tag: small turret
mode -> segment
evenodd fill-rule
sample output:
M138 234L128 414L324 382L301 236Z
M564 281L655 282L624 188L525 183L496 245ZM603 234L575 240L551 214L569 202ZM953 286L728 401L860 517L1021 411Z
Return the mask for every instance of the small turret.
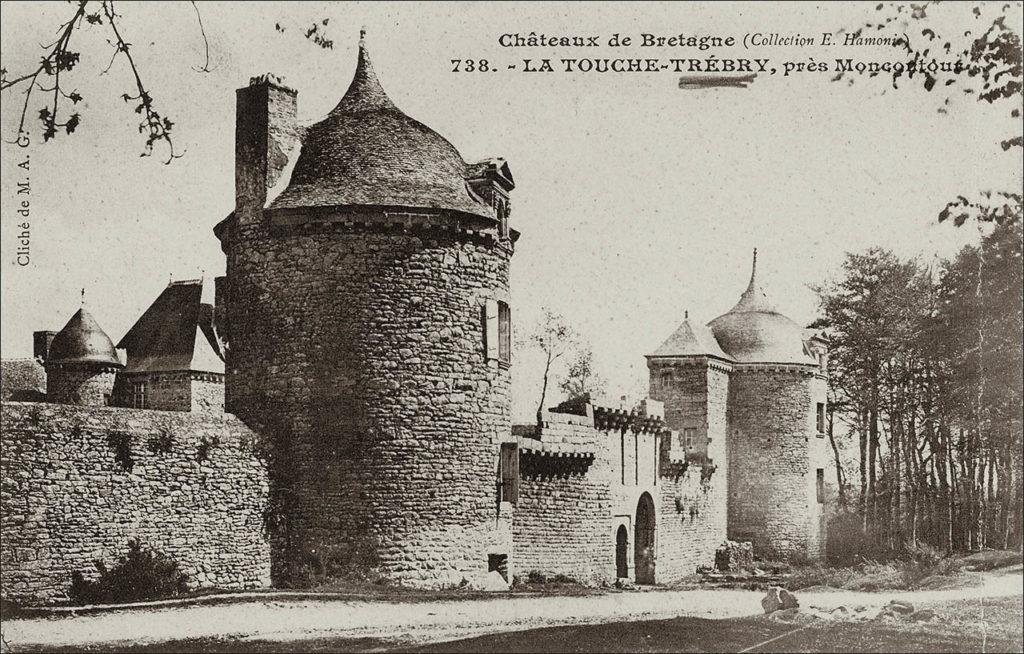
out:
M123 367L117 356L112 341L89 312L83 306L53 338L46 355L47 389L48 400L55 403L93 406L106 406L112 394L116 371Z

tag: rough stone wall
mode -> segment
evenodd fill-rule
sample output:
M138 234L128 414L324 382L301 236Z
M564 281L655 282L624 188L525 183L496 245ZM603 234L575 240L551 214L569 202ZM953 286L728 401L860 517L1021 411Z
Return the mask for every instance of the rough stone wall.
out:
M55 365L47 367L47 400L54 403L85 406L107 406L113 392L115 375L113 369L88 366Z
M756 555L761 558L788 557L792 555L815 555L818 550L817 529L812 529L810 523L816 519L814 450L819 447L815 426L815 369L806 367L759 365L735 367L729 382L729 481L728 530L730 539L753 542Z
M434 585L460 582L465 575L487 571L488 555L510 547L510 527L497 517L497 466L500 443L511 438L508 368L486 358L484 318L485 300L508 300L509 249L450 231L409 231L371 226L384 215L353 215L368 225L327 229L270 231L267 223L241 219L222 235L227 259L228 317L231 333L226 392L227 408L279 444L282 464L275 477L288 518L275 538L281 566L315 551L340 563L375 568L392 579ZM235 212L257 211L243 204Z
M817 432L816 419L816 403L827 403L827 379L819 373L810 380L811 405L810 419L812 423L811 430L814 436L809 442L809 477L808 500L809 507L807 528L809 533L808 554L813 558L824 559L826 552L827 520L833 507L828 504L830 498L835 497L835 464L826 434ZM825 503L818 502L817 483L817 469L823 470Z
M696 454L706 456L709 462L705 464L691 454L691 461L687 463L681 444L668 441L669 435L665 433L660 464L661 472L657 498L659 512L657 573L659 581L673 581L695 573L699 566L714 564L715 550L727 536L727 519L729 460L727 453L726 425L729 387L729 373L719 367L711 367L701 364L677 368L677 383L688 384L676 388L685 396L695 395L698 388L703 388L703 403L693 402L702 412L702 431L711 441L703 440L703 447L696 450ZM665 401L666 424L671 428L669 407L671 395ZM678 453L671 452L671 448L680 448Z
M681 437L685 428L696 429L695 437L690 452L702 455L708 453L708 439L724 439L726 434L726 419L728 372L731 366L706 357L680 357L670 359L666 358L649 359L651 398L664 403L665 424L668 429L679 431Z
M537 433L541 439L564 443L569 452L594 452L593 458L522 453L520 499L514 514L514 554L518 572L525 574L534 569L547 575L564 574L588 583L613 582L617 576L615 562L617 529L624 525L628 536L626 558L629 578L635 578L635 551L637 512L641 496L649 493L655 504L655 582L668 583L695 573L698 566L713 564L715 550L726 537L726 439L712 440L711 455L718 458L718 471L702 482L702 463L686 463L685 452L671 442L670 433L597 428L582 423L580 417L546 413L544 427ZM723 380L716 379L711 387L718 389L712 402L724 410L726 388ZM531 442L520 438L521 450Z
M176 560L192 587L253 588L269 585L270 549L262 531L269 490L266 466L254 452L255 436L233 416L212 417L183 413L31 403L2 403L3 437L0 443L0 523L4 539L0 554L0 585L5 599L31 603L63 601L74 570L94 577L94 559L111 564L127 550L128 539L136 539Z
M519 501L514 510L513 523L513 561L517 574L526 575L534 571L549 576L561 574L585 583L615 580L615 543L611 523L611 450L608 446L611 435L585 425L569 424L576 417L547 413L541 437L571 443L578 449L574 456L560 456L556 453L533 453L521 448Z
M220 379L192 379L190 386L190 410L193 412L217 415L224 412L224 380Z
M31 358L23 359L5 359L0 362L0 400L7 401L44 401L46 392L46 373L44 368L37 359Z

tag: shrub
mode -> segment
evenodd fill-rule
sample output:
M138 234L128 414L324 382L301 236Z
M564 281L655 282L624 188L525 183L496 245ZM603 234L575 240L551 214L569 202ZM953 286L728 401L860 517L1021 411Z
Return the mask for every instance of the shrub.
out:
M93 562L100 576L94 580L88 580L78 571L73 573L69 594L73 602L80 604L129 602L175 596L187 592L186 576L180 571L176 562L160 552L143 548L139 540L129 540L127 554L121 557L116 564L109 568L101 561Z

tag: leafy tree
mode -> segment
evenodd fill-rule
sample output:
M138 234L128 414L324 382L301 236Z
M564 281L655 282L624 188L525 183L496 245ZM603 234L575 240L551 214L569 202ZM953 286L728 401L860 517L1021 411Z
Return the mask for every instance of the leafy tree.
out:
M553 365L570 352L578 344L578 336L562 315L545 308L540 319L533 328L528 338L530 344L536 347L543 353L545 360L541 393L537 411L538 421L544 408Z
M898 553L923 542L949 550L1022 545L1022 426L1021 415L1024 360L1022 353L1022 227L1020 219L999 224L976 246L966 247L950 260L931 267L914 260L904 261L880 247L848 256L839 279L818 289L825 328L831 342L830 393L834 415L849 427L860 454L860 501L856 509L866 538L850 546L871 548L863 554Z
M45 143L61 134L71 135L80 127L82 116L75 107L85 98L70 81L82 58L77 46L79 32L102 35L111 47L111 58L100 74L106 74L120 61L124 62L130 73L130 91L119 96L126 103L133 103L135 112L139 116L138 131L145 139L141 156L151 156L156 145L163 144L167 151L166 164L183 155L176 150L172 136L175 123L157 109L153 94L146 83L133 54L135 46L126 37L121 26L122 15L115 7L115 0L78 0L69 3L73 8L67 20L58 26L56 40L42 46L42 56L37 67L18 74L9 74L7 67L0 67L0 92L22 92L21 110L14 141L25 145L30 141L27 126L34 97L42 93L43 100L34 111L41 123L41 133ZM333 49L333 40L327 35L328 17L294 30L322 49ZM192 67L195 72L212 73L209 52L209 43L199 6L192 0L188 3L194 11L204 46L204 62ZM282 35L289 29L278 22L273 29Z
M1020 3L943 3L926 1L919 3L879 3L874 9L875 15L849 34L857 37L875 34L903 34L896 42L897 51L904 55L903 61L914 65L914 71L895 70L890 74L892 90L917 86L940 99L937 112L946 114L963 99L1005 107L1015 126L1000 145L1004 151L1024 146L1024 138L1019 121L1024 104L1021 36L1014 26L1020 25ZM1020 220L1022 195L1018 189L988 189L959 195L947 202L938 215L939 222L950 220L958 227L968 220L999 223ZM962 65L951 72L931 69L925 66L933 60L949 61L953 58ZM851 73L839 73L832 80L854 84L856 79ZM957 25L956 29L949 27L951 22Z
M577 349L573 360L568 367L566 375L558 386L569 400L575 399L588 394L592 396L603 395L606 388L605 380L595 371L593 360L593 353L590 346L581 344Z

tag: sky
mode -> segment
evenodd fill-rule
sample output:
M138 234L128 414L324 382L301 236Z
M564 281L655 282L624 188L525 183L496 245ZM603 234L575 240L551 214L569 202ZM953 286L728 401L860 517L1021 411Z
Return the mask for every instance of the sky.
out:
M814 286L836 275L846 253L880 245L930 262L978 239L978 229L935 222L947 199L976 190L1022 188L1019 148L1005 153L997 144L1016 128L1005 109L962 100L940 115L941 98L914 86L894 91L878 78L835 84L828 73L759 77L746 89L679 90L676 74L452 73L450 59L485 59L502 64L546 57L769 57L774 60L894 59L887 47L749 50L500 48L502 33L585 34L742 35L752 32L813 35L857 26L873 18L876 3L484 4L197 3L208 40L211 72L197 72L206 57L195 10L189 2L118 4L123 31L159 110L174 121L175 143L184 156L165 166L160 155L143 159L132 106L119 99L131 86L131 75L120 58L102 75L111 55L102 27L85 27L74 37L83 54L68 83L83 96L77 133L42 144L36 120L29 149L1 145L2 357L31 356L31 331L60 328L79 306L83 287L87 306L116 342L170 280L223 274L224 260L211 228L233 209L234 90L256 75L272 71L298 90L299 120L309 124L323 117L344 93L355 65L359 28L365 26L375 68L388 95L405 112L448 138L469 162L497 155L508 161L518 186L512 193L512 225L522 233L511 268L515 333L525 336L546 306L562 314L593 348L597 369L608 381L609 395L641 395L646 389L645 359L688 314L705 323L731 308L745 287L755 246L762 283L781 311L803 325L817 317ZM12 76L39 61L40 49L73 8L65 3L4 3L0 58ZM13 184L26 151L30 155L32 263L23 267L15 264L19 218ZM521 419L535 411L542 367L537 352L521 350L514 364L514 413ZM16 128L21 95L4 93L0 129L6 142ZM967 4L934 8L953 30L975 26ZM320 49L300 35L304 28L325 18L334 49Z

